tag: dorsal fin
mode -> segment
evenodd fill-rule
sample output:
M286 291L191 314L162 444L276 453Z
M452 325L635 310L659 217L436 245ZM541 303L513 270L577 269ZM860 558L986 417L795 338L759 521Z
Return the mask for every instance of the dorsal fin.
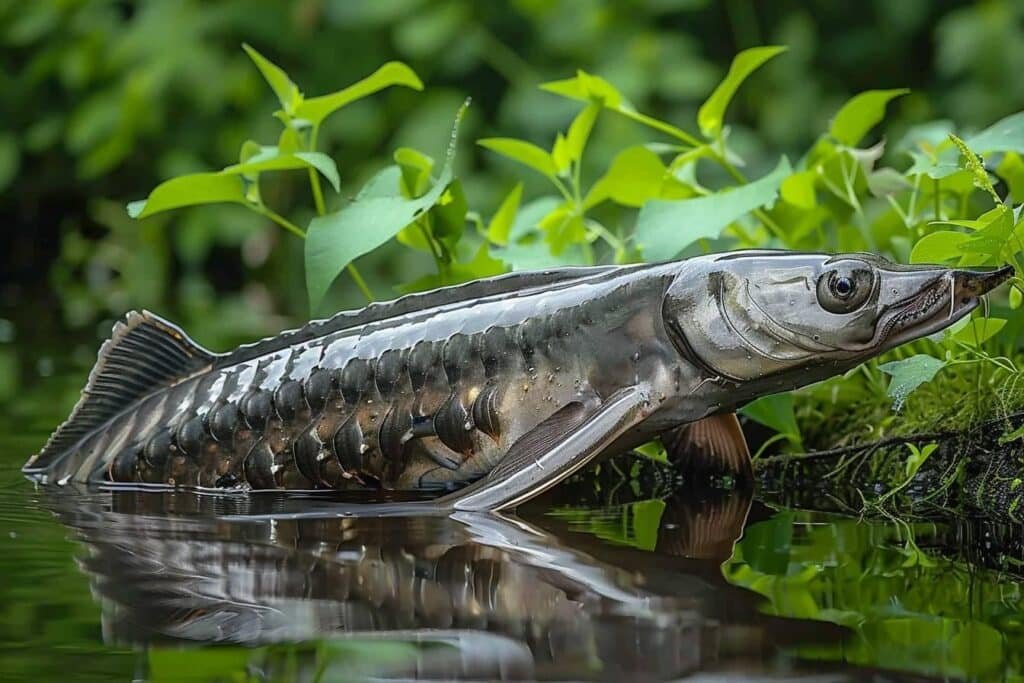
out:
M393 300L370 304L362 309L340 312L329 318L312 321L303 326L240 347L218 358L218 366L225 366L241 362L328 334L433 307L479 298L577 280L614 271L628 270L632 266L592 266L588 267L569 267L540 271L516 272L420 293L409 294Z
M97 361L79 400L67 421L56 430L41 451L30 459L23 469L26 473L40 472L50 468L83 439L140 398L171 385L211 366L216 356L195 343L175 325L147 311L132 311L114 325L111 337L100 348Z

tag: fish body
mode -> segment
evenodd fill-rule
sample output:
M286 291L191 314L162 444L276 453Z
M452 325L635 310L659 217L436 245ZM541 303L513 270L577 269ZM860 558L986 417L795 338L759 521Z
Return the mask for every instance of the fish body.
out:
M891 346L941 328L974 308L978 291L1007 276L957 275L947 269L898 267L876 258L757 251L707 256L663 264L582 268L508 275L369 306L218 355L201 348L173 325L149 313L131 313L113 330L75 412L24 470L42 482L96 482L220 489L340 489L445 492L467 487L444 498L470 509L510 507L546 489L598 455L615 453L735 408L753 398L834 375ZM730 422L713 422L702 443L733 469L749 467L743 436ZM848 284L860 301L845 298Z

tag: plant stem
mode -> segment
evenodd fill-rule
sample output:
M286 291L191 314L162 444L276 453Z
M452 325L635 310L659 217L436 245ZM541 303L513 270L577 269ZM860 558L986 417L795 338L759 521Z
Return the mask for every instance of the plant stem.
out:
M748 184L749 182L745 175L741 172L730 162L725 158L724 154L720 154L717 150L713 150L713 157L717 163L722 166L733 179L742 184ZM776 223L761 209L755 209L753 213L776 237L785 243L785 236L780 226Z
M250 206L253 210L271 220L289 232L305 240L306 236L305 231L284 217L265 206L260 205L258 206Z
M350 263L346 265L346 269L358 288L369 302L373 302L375 299L371 291L354 264Z
M308 172L315 205L318 216L326 216L326 208L318 173L317 169L309 168ZM353 262L346 265L346 269L356 285L368 302L372 302L376 299ZM318 126L314 126L310 132L309 147L310 151L316 151L318 131Z
M942 220L941 215L940 186L940 180L936 178L933 179L934 189L934 204L935 220Z

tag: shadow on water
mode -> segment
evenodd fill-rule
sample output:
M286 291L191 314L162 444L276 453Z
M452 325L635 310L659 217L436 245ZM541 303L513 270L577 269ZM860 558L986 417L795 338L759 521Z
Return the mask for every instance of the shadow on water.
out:
M585 531L572 514L540 515L530 519L483 514L459 514L449 518L341 518L330 516L328 501L123 492L44 497L42 501L85 545L81 566L101 607L103 636L106 642L136 646L175 642L262 645L316 641L314 646L250 652L245 666L271 675L290 665L305 680L332 680L336 674L359 672L376 677L508 679L638 677L665 680L701 670L759 670L765 655L796 643L837 640L841 633L795 623L788 628L771 627L776 618L760 615L750 593L726 584L717 566L730 555L751 503L741 496L660 501L661 512L647 548L611 543ZM149 675L160 677L161 658L149 660ZM636 534L628 519L623 529Z

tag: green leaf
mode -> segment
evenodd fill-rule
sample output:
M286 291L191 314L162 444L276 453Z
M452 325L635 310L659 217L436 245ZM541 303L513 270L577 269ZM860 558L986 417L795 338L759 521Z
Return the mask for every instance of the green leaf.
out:
M305 256L307 288L312 310L316 309L333 281L351 261L385 243L439 201L453 179L453 163L457 130L467 106L465 103L458 112L442 169L434 186L419 198L407 198L397 193L391 196L379 196L379 184L373 182L374 195L364 194L338 212L314 218L310 224L305 245ZM388 179L396 179L392 171Z
M698 111L698 125L705 136L712 139L716 138L721 131L725 112L737 89L750 74L770 59L787 50L786 46L766 46L747 49L736 55L725 78L716 88Z
M340 189L340 180L337 168L333 160L325 154L313 152L280 153L277 147L264 147L261 152L250 157L246 162L229 166L222 170L223 174L235 174L254 175L266 171L289 170L313 168L322 174L330 183L337 193Z
M982 154L996 152L1014 151L1020 153L1024 153L1024 112L1018 112L1003 119L977 134L968 138L965 143L974 151Z
M911 151L907 152L913 161L912 166L905 172L905 176L924 175L933 179L942 179L957 173L962 170L958 162L958 154L955 148L950 144L938 151L934 156L923 152Z
M951 340L977 347L993 337L1006 325L1007 320L996 318L974 318L966 327L949 336Z
M160 212L193 205L217 203L246 203L243 180L236 175L217 173L197 173L177 177L164 182L151 191L147 199L128 203L127 212L132 218L141 219Z
M396 288L401 293L408 293L433 289L440 287L459 284L473 280L497 275L507 272L503 262L491 257L485 244L479 247L471 261L451 263L444 273L436 273L427 275Z
M478 141L479 145L529 167L552 179L558 174L558 167L551 154L545 150L529 142L511 138L486 138Z
M403 63L395 61L386 63L369 76L348 87L330 94L305 99L295 110L295 116L308 120L315 127L320 125L329 115L354 101L361 99L391 86L405 86L419 91L423 90L423 83L412 69Z
M1015 152L1007 152L1003 157L996 169L996 173L1005 181L1011 195L1007 199L1008 203L1011 199L1017 203L1024 202L1024 160L1021 155Z
M692 147L700 146L701 142L693 136L670 124L638 112L613 85L601 78L579 70L576 77L542 84L540 88L567 98L587 102L594 102L644 125L673 137Z
M401 169L402 173L403 187L407 196L413 197L420 196L428 189L434 164L433 159L415 149L403 147L396 150L393 156L395 161Z
M794 445L801 446L801 434L795 418L795 402L792 393L782 393L762 397L744 406L740 411L746 417L775 431L786 436Z
M830 136L842 144L852 147L856 146L868 132L883 119L887 103L894 98L910 93L909 89L902 88L886 90L871 90L858 94L845 103L833 119L830 128Z
M867 175L867 182L869 190L873 196L880 197L890 196L909 189L913 189L913 184L907 180L906 176L891 168L885 167L872 172Z
M488 225L486 233L489 241L502 246L507 245L511 229L522 198L523 185L520 181L504 199Z
M285 112L293 114L296 107L301 103L302 95L297 87L283 70L268 60L248 44L243 44L243 48L256 65L275 94Z
M545 241L550 247L552 255L558 256L563 253L568 246L582 242L586 236L586 232L582 216L575 212L569 204L563 204L541 219L538 225L539 229L545 233Z
M584 202L584 206L588 208L596 205L606 199L610 199L621 205L639 208L648 200L662 197L662 188L667 181L676 182L669 174L666 167L657 154L643 146L633 146L619 152L605 174L591 188Z
M811 170L794 173L784 180L780 187L780 194L783 199L793 205L805 209L813 209L817 204L815 188L817 173Z
M891 376L891 380L888 388L888 394L893 401L894 409L898 411L911 393L923 384L932 380L939 370L946 366L944 361L925 354L919 354L906 359L886 363L879 366L881 371Z
M936 231L925 236L916 242L910 254L910 263L941 263L958 258L962 255L961 247L970 237L965 233L954 231Z
M744 186L702 197L675 201L653 200L646 203L641 210L637 220L636 241L647 260L667 260L673 258L689 245L702 238L717 238L727 226L749 212L774 200L782 182L792 171L787 159L783 157L775 169L765 176Z
M566 155L572 163L579 163L585 146L601 109L601 105L596 103L590 103L575 118L570 126L565 139L566 149Z

